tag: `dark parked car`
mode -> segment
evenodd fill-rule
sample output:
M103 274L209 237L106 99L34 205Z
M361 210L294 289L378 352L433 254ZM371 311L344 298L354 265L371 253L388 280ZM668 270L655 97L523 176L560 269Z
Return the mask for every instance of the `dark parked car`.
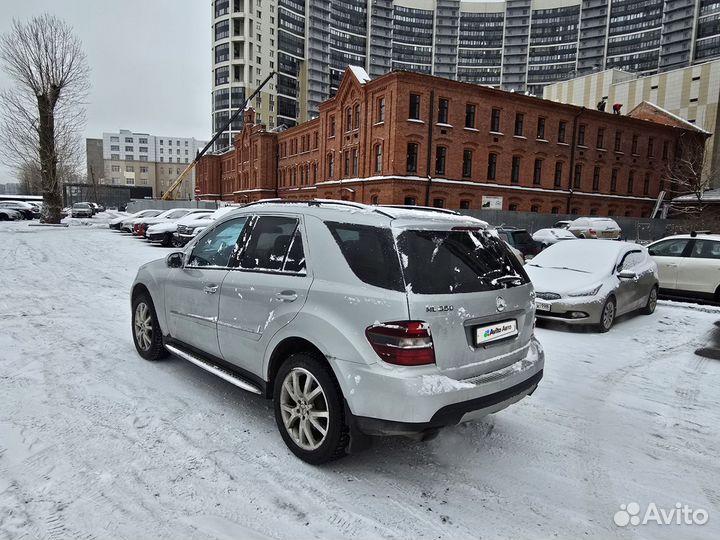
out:
M501 226L496 229L499 236L513 247L521 252L526 259L531 258L538 254L542 249L542 244L534 240L530 234L524 229L506 226Z
M0 201L0 208L8 208L19 212L23 215L25 219L31 219L40 217L40 212L38 208L28 203L21 201Z

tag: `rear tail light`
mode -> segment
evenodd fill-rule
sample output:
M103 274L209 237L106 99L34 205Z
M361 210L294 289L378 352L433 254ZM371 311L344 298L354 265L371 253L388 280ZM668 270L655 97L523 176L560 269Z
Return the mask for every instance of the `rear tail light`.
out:
M590 230L589 228L589 234L594 235L596 235L596 230L595 230L591 228Z
M433 343L427 323L420 321L401 321L397 322L378 323L367 328L365 333L368 340L375 351L382 360L392 364L409 366L435 364L435 359Z

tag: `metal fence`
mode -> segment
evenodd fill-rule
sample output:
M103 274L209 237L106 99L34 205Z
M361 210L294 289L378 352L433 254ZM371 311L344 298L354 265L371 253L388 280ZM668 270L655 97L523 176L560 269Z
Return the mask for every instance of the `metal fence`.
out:
M505 225L525 229L532 234L539 229L551 227L559 220L572 220L580 217L576 215L556 214L546 214L497 210L479 209L481 210L458 210L462 213L476 217L496 226ZM653 241L673 233L674 220L662 219L619 217L612 217L619 225L625 239L643 242Z
M152 209L165 210L175 208L201 208L213 210L220 206L214 201L200 201L178 200L171 200L151 199L134 199L129 202L126 210L131 213L147 209Z

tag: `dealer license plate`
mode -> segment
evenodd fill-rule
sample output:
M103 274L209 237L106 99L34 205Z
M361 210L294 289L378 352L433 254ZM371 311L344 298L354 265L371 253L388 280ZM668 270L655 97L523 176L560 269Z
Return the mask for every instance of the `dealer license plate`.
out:
M518 334L517 325L516 320L509 320L476 328L476 345L483 345L492 342L512 337Z

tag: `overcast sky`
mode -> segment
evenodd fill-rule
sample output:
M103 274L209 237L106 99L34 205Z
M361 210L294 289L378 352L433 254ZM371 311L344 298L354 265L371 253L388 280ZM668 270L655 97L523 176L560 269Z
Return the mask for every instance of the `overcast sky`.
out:
M158 135L188 137L207 140L211 137L210 106L211 82L210 1L204 0L0 0L0 33L6 34L13 18L23 20L47 12L64 20L72 26L83 44L91 70L91 90L87 107L88 121L84 137L101 137L102 132L126 129ZM0 162L0 183L15 181L12 173ZM6 88L12 83L0 69L0 87Z

